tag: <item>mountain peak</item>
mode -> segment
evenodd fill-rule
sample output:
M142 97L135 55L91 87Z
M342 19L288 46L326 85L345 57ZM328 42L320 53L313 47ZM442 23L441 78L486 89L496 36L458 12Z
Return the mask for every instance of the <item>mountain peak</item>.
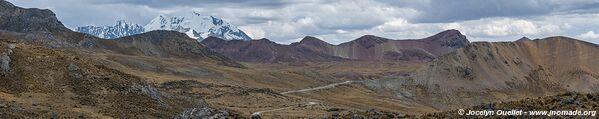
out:
M157 17L152 20L144 27L146 32L154 30L171 30L181 32L186 34L191 37L196 39L201 40L210 36L218 37L223 39L230 40L252 40L249 36L235 26L219 18L212 16L206 16L194 11L190 13L185 13L179 16L175 15L161 15Z
M436 42L442 45L442 46L453 47L462 47L470 43L466 37L466 36L462 34L457 30L453 29L449 29L441 32L429 37L422 39L424 41L432 42Z
M380 38L378 36L372 35L364 35L358 38L359 39L369 39Z
M132 23L124 20L120 20L116 22L116 25L112 26L90 26L78 27L76 31L90 34L98 37L110 39L132 35L157 30L167 30L176 31L187 34L190 37L200 41L211 36L220 38L226 40L241 40L248 41L252 39L249 36L235 26L219 18L212 16L204 16L198 12L192 11L193 12L170 14L163 14L159 15L144 26Z
M390 39L384 38L372 35L365 35L363 36L358 38L352 41L349 42L352 43L356 43L363 47L368 48L375 46L377 44L383 43L388 41L392 39Z
M7 1L3 0L1 0L0 3L0 7L2 8L15 7L13 4Z
M18 32L44 32L65 31L69 31L57 18L55 14L51 11L47 9L28 8L24 8L18 7L11 3L5 0L1 0L0 3L0 19L0 30L4 30Z
M353 41L362 42L375 42L379 43L384 42L392 39L389 39L377 36L371 35L365 35L361 37L360 37Z
M311 36L306 36L299 42L302 44L311 43L315 43L322 44L320 43L330 44L326 42L321 40L321 39Z
M450 30L446 30L424 39L435 40L437 40L446 38L451 37L459 37L464 36L460 31L453 29L448 29Z
M300 42L296 42L291 44L292 45L301 45L318 46L327 46L332 44L329 44L329 43L312 36L305 36Z
M521 42L528 41L532 41L532 40L526 37L523 37L519 39L514 42Z
M90 26L76 27L75 31L89 34L102 38L108 39L112 39L138 34L140 34L144 32L144 27L138 24L134 24L124 20L118 20L115 25L111 26L105 26L101 27L95 26Z

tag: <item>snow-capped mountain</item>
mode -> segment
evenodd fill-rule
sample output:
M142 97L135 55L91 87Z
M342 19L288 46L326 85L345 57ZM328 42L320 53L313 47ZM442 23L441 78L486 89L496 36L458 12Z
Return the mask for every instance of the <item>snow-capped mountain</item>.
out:
M112 39L121 37L126 36L143 33L144 31L144 27L138 24L127 22L123 20L120 21L117 21L117 24L113 26L105 26L101 27L95 26L88 26L78 27L77 26L76 31L84 33L86 33L99 37L108 39Z
M200 14L196 12L192 12L181 16L165 15L161 15L155 18L146 25L145 28L146 32L154 30L171 30L181 32L186 34L191 37L199 40L212 36L230 40L232 39L243 40L250 40L252 39L242 31L235 26L218 18L211 16L205 16Z
M112 26L96 27L98 26L88 26L80 27L76 28L76 31L86 33L97 36L103 38L111 39L126 36L147 32L155 30L169 30L181 32L187 34L189 37L194 38L200 41L209 36L217 37L222 39L231 40L235 39L240 40L252 40L249 36L235 26L219 18L211 16L204 16L196 12L192 12L182 15L161 15L157 17L150 21L147 25L143 26L136 24L129 23L124 21L118 21L116 25Z

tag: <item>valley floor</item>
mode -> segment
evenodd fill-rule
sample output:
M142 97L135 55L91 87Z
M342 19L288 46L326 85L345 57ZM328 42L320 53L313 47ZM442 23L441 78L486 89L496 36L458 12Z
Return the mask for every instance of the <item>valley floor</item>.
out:
M358 110L376 109L401 112L405 114L419 114L436 111L436 109L408 100L401 100L385 94L379 93L369 88L362 83L363 80L373 80L380 77L399 76L404 75L423 64L419 62L334 62L298 65L292 64L270 64L244 63L248 68L236 68L213 65L189 60L172 58L166 59L160 59L151 57L139 56L116 55L109 53L83 53L102 60L105 64L120 70L144 78L155 84L159 88L171 93L186 95L205 99L208 104L214 107L229 109L239 113L244 117L248 117L255 113L264 118L287 118L326 117L334 113ZM361 68L354 68L357 66L364 66Z

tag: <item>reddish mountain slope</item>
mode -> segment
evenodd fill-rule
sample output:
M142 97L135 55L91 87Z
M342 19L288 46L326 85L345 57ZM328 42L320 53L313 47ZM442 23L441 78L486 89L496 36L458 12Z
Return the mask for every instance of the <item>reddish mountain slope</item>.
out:
M247 41L233 40L227 41L214 37L208 37L201 42L210 48L215 51L236 60L251 62L306 62L329 61L336 61L343 60L342 58L331 56L312 50L308 48L299 48L294 46L288 45L284 45L278 44L267 39L263 39Z
M399 61L428 61L447 53L451 52L455 49L466 45L470 42L458 30L447 30L430 37L422 39L411 40L395 40L369 35L363 36L355 40L337 45L333 45L314 37L307 36L300 41L289 45L285 45L277 44L266 39L254 40L248 42L240 41L227 41L216 38L208 38L201 42L216 51L237 60L251 62L294 62L315 61L319 62L324 61L353 60L380 61L384 60Z

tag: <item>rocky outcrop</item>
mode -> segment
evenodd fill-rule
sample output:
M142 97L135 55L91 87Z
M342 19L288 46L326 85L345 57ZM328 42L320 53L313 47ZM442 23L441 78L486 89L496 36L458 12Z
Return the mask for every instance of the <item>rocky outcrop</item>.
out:
M55 14L51 11L46 9L28 8L27 9L15 6L12 4L4 0L0 0L0 31L11 35L15 37L19 37L26 42L40 44L49 47L80 47L79 44L84 42L87 40L95 39L92 37L88 37L84 34L72 32L72 31L64 26L57 18ZM0 37L6 37L6 35L0 35Z
M228 111L220 110L213 109L209 107L197 107L199 108L194 108L188 109L179 114L175 117L173 118L178 119L220 119L225 118L230 116Z
M6 75L10 73L11 71L11 59L10 55L13 53L13 49L16 48L16 45L11 43L3 43L1 44L0 45L1 49L0 50L0 75Z
M74 79L78 80L84 77L83 76L81 69L77 66L78 65L73 64L69 64L67 67L68 72L69 70L69 75Z
M19 32L36 32L40 31L49 32L59 32L68 31L68 29L63 26L61 22L57 20L56 15L52 11L45 9L38 9L34 8L26 9L14 6L14 5L4 0L0 1L0 29L5 30Z

